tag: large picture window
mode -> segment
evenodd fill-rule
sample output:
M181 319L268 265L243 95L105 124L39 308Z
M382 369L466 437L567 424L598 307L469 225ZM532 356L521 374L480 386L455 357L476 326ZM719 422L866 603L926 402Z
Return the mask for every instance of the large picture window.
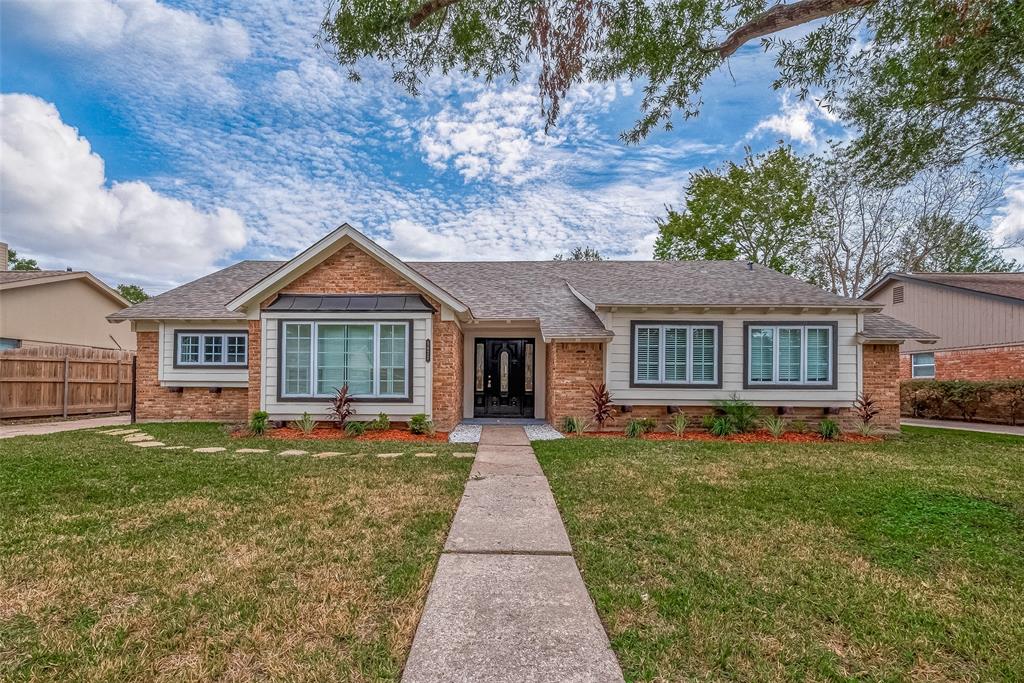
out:
M175 366L180 367L198 366L237 367L247 367L248 336L246 332L218 331L177 331L175 335Z
M636 322L633 326L633 366L632 379L634 385L717 385L719 381L718 365L720 329L719 325L676 323Z
M391 399L409 398L410 331L408 322L384 322L291 321L282 323L281 369L281 397L299 397L322 398L333 396L336 390L347 383L352 396Z
M747 385L751 387L771 385L787 386L794 385L833 386L834 327L830 325L747 324Z

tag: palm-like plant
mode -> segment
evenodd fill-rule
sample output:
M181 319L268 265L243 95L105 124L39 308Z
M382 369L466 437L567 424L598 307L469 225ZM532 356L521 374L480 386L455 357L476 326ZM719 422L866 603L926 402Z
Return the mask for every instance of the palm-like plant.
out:
M593 403L592 416L593 420L600 428L604 427L606 422L611 419L613 400L604 382L598 385L591 384L592 394L592 405Z
M338 429L343 429L348 419L353 413L352 398L349 392L349 387L346 382L342 387L338 388L328 411Z

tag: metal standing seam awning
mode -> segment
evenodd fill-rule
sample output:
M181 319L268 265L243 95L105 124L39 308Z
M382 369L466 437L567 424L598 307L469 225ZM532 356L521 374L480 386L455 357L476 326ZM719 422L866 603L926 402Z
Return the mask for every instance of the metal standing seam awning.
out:
M280 296L265 310L281 312L425 312L435 313L435 309L421 296L416 294L372 295L297 295L285 294Z

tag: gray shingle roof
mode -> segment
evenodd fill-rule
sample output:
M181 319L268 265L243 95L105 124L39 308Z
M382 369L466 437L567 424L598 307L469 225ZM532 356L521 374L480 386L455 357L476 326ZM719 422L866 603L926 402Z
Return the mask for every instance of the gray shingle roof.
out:
M64 276L75 273L66 271L48 270L50 271L0 271L0 284L5 284L13 282L19 282L60 276Z
M904 276L912 280L921 280L927 282L965 289L977 292L1016 299L1024 302L1024 273L911 273Z
M229 311L225 305L243 291L250 287L282 265L279 261L257 261L247 260L235 264L159 295L109 316L108 320L153 319L245 319L244 313Z
M903 339L922 341L937 341L940 337L904 322L880 313L867 313L864 317L864 329L861 336L867 340L876 339L882 340Z
M677 262L629 261L573 262L567 261L507 262L412 262L407 264L467 305L476 319L499 319L538 320L544 337L607 337L609 333L592 310L575 296L570 286L593 303L602 305L763 306L876 306L870 302L834 295L759 265L750 270L745 263L730 261ZM115 314L111 319L196 318L243 318L241 314L228 311L224 305L282 265L279 261L244 261Z

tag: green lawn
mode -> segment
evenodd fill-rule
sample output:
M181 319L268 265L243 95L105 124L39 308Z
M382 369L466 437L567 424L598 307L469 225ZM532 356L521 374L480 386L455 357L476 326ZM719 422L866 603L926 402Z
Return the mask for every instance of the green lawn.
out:
M1024 680L1024 438L907 428L901 438L877 444L749 445L691 442L650 442L588 438L534 443L569 531L578 562L628 680L936 680Z
M451 457L452 446L418 444L233 440L216 424L142 425L167 445L292 448L312 451L405 452L395 459L348 455L322 459L265 454L199 453L137 448L113 436L84 431L0 441L0 680L343 680L397 679L407 653L432 574L472 461ZM436 451L440 457L414 458L412 452Z

